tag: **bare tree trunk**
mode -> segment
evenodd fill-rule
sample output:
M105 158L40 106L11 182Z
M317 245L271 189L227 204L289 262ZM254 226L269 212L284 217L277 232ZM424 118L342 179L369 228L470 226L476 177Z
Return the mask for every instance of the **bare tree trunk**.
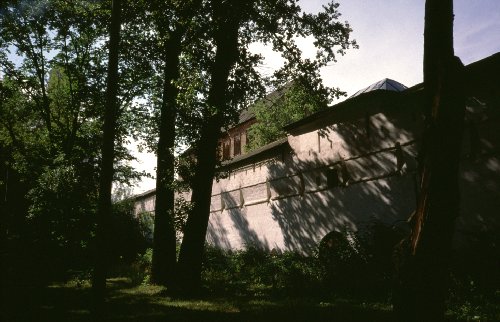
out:
M193 294L199 289L201 281L202 258L204 247L205 237L209 219L209 212L212 188L212 183L215 171L217 142L220 132L220 127L215 126L220 123L215 119L211 119L212 124L208 124L202 131L202 137L197 148L196 154L198 162L193 180L193 189L191 201L193 204L193 208L189 214L186 224L179 257L178 268L178 283L175 287L186 295Z
M164 45L164 80L160 118L159 139L157 149L157 168L154 233L153 246L152 281L157 284L171 286L176 276L176 234L174 222L174 212L175 190L173 185L175 178L175 158L174 154L176 134L175 125L177 114L177 101L178 89L173 82L178 80L180 72L179 60L182 50L182 40L192 19L201 5L201 0L187 1L179 11L179 20L175 25L174 30L170 32Z
M193 208L188 217L184 231L184 235L179 256L178 270L179 276L177 288L186 294L192 294L200 288L201 280L202 258L206 233L209 219L212 184L217 162L217 149L221 126L223 125L223 110L227 104L226 92L230 70L238 58L238 32L240 20L237 1L214 1L214 20L218 24L215 36L216 50L215 60L211 68L211 85L207 102L209 106L215 107L215 114L208 116L201 130L201 136L196 148L196 164L192 187L193 188L192 197Z
M7 252L7 224L10 213L7 209L7 202L9 179L9 167L7 161L6 149L0 144L0 313L0 319L5 320L7 319L5 312L7 311L7 307L5 307L5 303L7 303L7 283L8 279L7 274L8 269L7 268L8 259ZM0 96L0 109L2 103L3 97ZM2 85L0 81L0 94L1 96Z
M465 106L464 69L459 59L453 56L453 0L427 0L424 40L424 74L426 127L423 134L422 151L423 160L420 186L421 190L410 236L403 246L397 286L394 293L394 309L399 321L443 321L444 317L448 272L455 221L459 213L459 191L458 176Z
M97 214L97 221L95 245L96 245L96 256L92 284L94 307L94 314L101 315L104 302L106 285L107 261L110 255L108 246L112 206L111 201L112 185L114 170L113 165L114 159L115 141L118 113L118 104L117 100L118 86L118 60L120 36L121 14L121 0L113 0L112 5L110 35L108 68L105 111L103 129L102 156L99 183L99 194Z
M175 277L176 259L176 234L174 224L174 197L175 193L173 185L174 181L174 168L175 128L175 121L177 112L176 101L178 91L176 87L172 82L178 79L179 75L179 57L181 50L181 36L183 32L178 31L174 31L166 42L165 47L165 56L163 98L161 109L159 135L159 139L157 149L157 168L155 214L153 249L152 276L152 282L158 284L168 286Z

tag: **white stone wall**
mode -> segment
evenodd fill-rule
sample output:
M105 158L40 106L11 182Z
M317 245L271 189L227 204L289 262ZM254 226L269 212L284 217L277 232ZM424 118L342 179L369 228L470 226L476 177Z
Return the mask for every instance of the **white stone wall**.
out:
M134 208L134 214L137 215L144 212L154 212L155 210L155 205L156 195L152 194L136 200Z
M333 230L340 230L346 227L355 230L376 221L388 224L396 224L406 220L415 209L418 183L416 172L417 141L422 126L421 119L409 111L395 111L388 113L379 113L369 117L369 122L364 118L348 123L337 124L304 133L292 134L287 138L292 151L284 155L278 151L274 159L254 164L232 171L228 177L214 183L214 194L207 241L220 247L238 249L252 244L269 249L294 250L310 254L325 235ZM466 129L466 137L464 141L461 183L462 192L461 215L457 221L457 235L455 244L460 245L473 232L496 231L500 228L497 214L500 204L500 157L497 150L500 145L500 133L497 129L499 109L474 111L469 108L470 116L475 118L479 139L479 154L476 159L471 159L468 155L472 148L468 138L470 129ZM340 184L336 187L328 186L329 171L338 171ZM345 168L349 175L349 181L343 183L342 172Z
M278 150L272 159L254 164L250 164L230 172L226 178L214 181L210 220L207 236L208 242L223 248L239 249L251 244L269 249L294 250L310 254L323 237L332 230L340 230L347 226L354 230L375 220L390 224L409 216L415 207L415 179L412 171L415 167L415 138L408 129L415 127L411 120L398 120L399 124L391 121L388 116L379 114L372 116L371 134L367 137L363 125L367 120L361 119L348 124L335 125L304 133L288 136L291 151L284 154ZM347 169L351 180L334 187L328 184L328 177L332 170L342 178L342 168ZM381 121L389 133L399 131L398 135L385 136L385 132L378 127ZM365 146L366 150L352 149L353 144ZM397 153L396 142L400 142L402 153Z
M298 130L288 136L288 150L275 149L276 153L266 160L246 164L227 172L225 177L213 181L210 219L207 234L207 242L226 249L240 249L250 244L268 249L292 250L310 254L325 235L334 230L341 230L346 227L355 230L376 221L391 225L406 220L415 209L418 181L416 174L416 161L418 136L422 127L421 119L409 110L393 110L389 112L376 114L349 122L335 124L302 133ZM500 208L500 133L497 125L500 114L497 106L495 109L469 109L469 118L476 123L478 143L471 143L472 132L466 128L461 176L462 196L462 214L458 220L457 229L463 236L471 231L499 230L497 213ZM154 210L154 197L143 201L135 206L146 211ZM470 158L471 150L478 155Z

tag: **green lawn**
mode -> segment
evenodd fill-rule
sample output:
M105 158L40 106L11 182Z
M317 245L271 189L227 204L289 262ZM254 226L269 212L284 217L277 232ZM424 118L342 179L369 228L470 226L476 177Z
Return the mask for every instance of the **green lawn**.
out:
M156 286L134 285L126 278L108 279L107 313L96 321L145 321L235 321L239 322L250 321L289 321L381 321L388 322L393 321L391 307L389 303L366 302L330 297L290 295L283 292L277 293L262 286L243 287L214 294L207 290L206 295L190 300L168 297L164 288ZM79 282L73 281L66 283L58 283L45 287L18 287L5 290L6 298L1 318L1 322L22 321L94 321L89 310L91 297L90 286L87 281ZM490 319L476 318L470 315L457 320L457 312L448 312L448 321L495 321Z
M107 304L107 315L100 318L101 321L269 321L391 321L390 305L373 303L367 304L341 300L322 300L295 296L289 297L285 295L270 295L264 290L248 292L244 294L225 296L208 295L192 300L174 299L166 296L163 288L154 286L134 286L125 278L108 279L109 294ZM56 284L42 288L17 288L9 294L4 321L91 321L90 307L90 289L87 283L79 284L71 282L64 284Z

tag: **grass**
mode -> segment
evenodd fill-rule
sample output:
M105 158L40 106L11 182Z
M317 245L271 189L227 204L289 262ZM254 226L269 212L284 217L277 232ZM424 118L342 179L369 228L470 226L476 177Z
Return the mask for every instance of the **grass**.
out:
M136 285L128 278L108 278L108 293L106 305L106 316L99 317L96 321L139 321L143 322L162 321L235 321L239 322L250 321L345 321L349 322L368 321L393 321L391 305L387 303L349 299L332 296L290 295L283 292L277 293L263 285L241 288L236 292L214 292L207 289L204 295L194 299L173 298L166 295L166 288L149 285ZM6 322L31 321L73 321L80 322L93 321L90 311L91 294L90 285L87 281L76 280L65 283L57 283L44 287L19 287L9 290L5 290L8 295L0 320ZM448 312L448 321L491 321L480 318L475 319L455 312Z
M120 266L113 272L114 276L129 276L108 279L105 315L93 319L90 310L92 298L88 272L73 272L74 279L65 283L54 283L48 286L9 285L1 290L5 300L0 300L0 322L37 321L139 321L143 322L160 321L263 321L345 321L349 322L372 321L394 322L390 300L390 279L387 275L368 274L368 272L377 272L377 266L367 264L359 266L359 261L336 261L344 266L334 266L346 269L334 271L338 275L328 275L325 266L321 266L317 258L305 258L295 253L272 254L253 248L240 252L229 252L208 248L205 253L204 266L202 277L204 289L199 297L191 299L169 297L166 288L143 284L149 279L151 252L147 252L131 265ZM447 321L500 321L499 306L500 292L495 283L489 289L470 276L452 275L447 314ZM485 281L494 283L496 274L484 274Z
M210 294L189 300L166 297L164 288L156 286L134 286L129 279L123 278L108 279L107 315L100 318L100 321L236 321L275 321L279 320L296 321L391 321L391 309L389 305L381 303L359 303L338 299L325 299L284 295L276 296L262 290L223 296ZM90 287L88 283L70 282L65 284L60 283L41 288L17 288L10 293L2 321L91 321L90 306Z

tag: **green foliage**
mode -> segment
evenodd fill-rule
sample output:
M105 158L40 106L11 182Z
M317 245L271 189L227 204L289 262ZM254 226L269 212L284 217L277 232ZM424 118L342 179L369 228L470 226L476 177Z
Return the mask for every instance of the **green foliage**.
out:
M140 231L142 236L151 242L152 242L153 238L154 224L154 214L150 212L142 212L137 214L137 218L139 222Z
M222 127L231 126L237 119L240 111L263 96L267 88L279 89L285 87L293 81L295 89L287 95L287 100L292 107L291 120L282 114L276 129L280 131L282 125L322 108L333 98L343 94L339 89L323 87L319 72L320 68L335 60L338 55L344 55L349 48L357 48L357 42L350 38L351 27L348 23L339 21L340 16L338 3L332 2L325 5L322 11L316 14L305 13L295 0L260 0L247 3L243 7L241 2L234 0L229 1L201 1L196 13L186 10L195 1L162 4L163 8L160 12L157 6L152 7L148 4L152 18L151 29L159 31L152 34L150 54L159 53L150 58L156 74L151 80L150 105L158 108L161 103L162 77L162 38L172 33L176 28L184 23L189 22L182 45L183 49L180 58L180 77L174 81L179 91L177 98L179 126L176 127L177 142L194 146L199 139L200 130L207 120L217 115ZM230 69L224 98L218 106L208 102L215 70L219 71L213 64L215 60L215 38L217 34L218 23L226 23L230 20L238 21L237 48L236 58ZM260 67L264 62L264 57L251 51L250 46L256 42L272 46L285 59L285 64L271 75L262 73ZM316 52L315 58L305 58L297 43L297 39L310 37L316 40L314 44ZM216 7L223 12L228 11L221 17L216 17L217 12ZM264 138L263 141L273 141L277 135L273 133L271 138ZM154 139L150 137L146 140L154 144ZM229 58L229 53L224 53L225 57ZM170 29L163 28L168 24Z
M184 199L181 195L175 199L174 212L174 227L176 231L177 238L177 242L180 242L182 239L182 234L184 230L188 215L193 206L191 202Z
M500 304L500 291L498 288L493 292L486 290L478 285L471 277L466 277L451 273L451 283L447 302L448 310L447 314L450 315L459 320L468 321L498 321L500 318ZM475 270L480 272L481 268Z
M124 200L113 204L113 210L112 223L110 234L113 236L110 239L111 245L108 246L113 257L108 259L110 263L118 263L129 264L135 260L138 254L143 254L149 246L151 248L151 240L147 234L149 227L146 228L148 218L143 214L140 216L135 216L133 212L133 199L126 199Z
M240 251L230 251L206 246L203 264L203 278L207 287L213 292L223 292L238 289L270 289L274 292L283 292L287 294L336 294L352 296L387 298L390 289L391 271L384 271L377 263L376 257L372 252L380 246L375 245L363 234L346 230L335 237L335 247L324 249L320 248L317 256L304 256L294 252L288 252L268 251L252 246ZM391 254L392 248L383 250Z
M335 231L324 237L319 246L319 258L325 270L325 283L335 292L341 294L368 297L386 297L390 294L393 269L393 253L395 245L404 237L402 232L379 222L375 221L356 232L346 227L339 232Z
M133 285L148 285L150 282L151 273L152 257L153 252L152 248L148 248L136 254L131 262L124 262L114 263L111 267L109 276L113 278L122 278L124 277L129 278Z
M500 275L498 258L500 258L500 237L493 232L469 233L469 245L458 254L454 255L452 260L448 302L449 314L454 316L459 319L470 321L496 321L500 319L499 309L500 297Z
M328 100L327 91L317 92L302 85L298 82L293 82L277 92L272 97L271 95L250 107L255 114L257 122L251 126L248 132L250 144L247 148L253 150L277 140L286 137L283 127L288 124L297 121L326 107Z
M9 2L0 9L0 75L0 151L0 185L5 194L1 196L0 208L7 211L2 220L7 237L7 248L14 267L21 266L28 270L38 268L37 273L11 269L12 273L21 278L42 276L42 270L51 275L63 276L66 269L80 270L92 265L90 253L93 237L99 173L101 133L106 69L106 39L109 16L108 2L91 1L38 0L34 1ZM124 146L128 137L139 129L133 101L139 87L145 83L136 80L144 74L131 72L133 57L139 59L144 56L129 54L121 67L123 85L119 94L121 106L115 163L116 173L114 179L125 184L139 177L127 164L132 158ZM122 227L130 227L125 216L116 220Z
M257 292L261 289L271 289L275 292L299 293L308 294L319 290L323 274L319 261L313 257L306 257L293 252L280 253L273 251L271 252L252 246L240 251L228 251L209 246L207 246L204 254L202 278L209 289L214 292L218 292L239 289L248 291L253 289Z
M93 229L94 199L88 200L80 197L88 194L88 187L83 184L84 180L80 180L79 175L71 165L61 165L53 169L48 169L41 174L36 184L29 192L27 196L31 202L27 224L31 229L36 247L47 259L47 263L55 263L53 269L58 271L66 269L72 266L81 267L84 259L90 256L89 245Z
M142 255L138 255L136 261L132 265L133 270L130 276L134 284L149 284L151 275L151 271L153 252L152 248L148 248Z

